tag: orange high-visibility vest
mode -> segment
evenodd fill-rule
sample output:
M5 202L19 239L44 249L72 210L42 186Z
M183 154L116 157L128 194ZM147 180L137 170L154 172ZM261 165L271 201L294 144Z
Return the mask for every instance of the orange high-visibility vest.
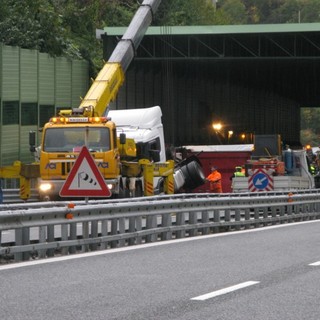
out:
M221 175L216 169L215 171L208 175L207 180L211 181L210 182L210 191L216 193L222 193Z

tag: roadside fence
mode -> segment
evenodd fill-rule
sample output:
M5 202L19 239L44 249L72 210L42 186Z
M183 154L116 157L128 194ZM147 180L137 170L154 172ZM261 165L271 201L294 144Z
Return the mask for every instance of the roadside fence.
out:
M41 202L30 204L0 205L0 257L1 263L24 261L31 259L41 259L61 255L66 255L84 252L107 249L165 240L170 240L222 232L228 232L307 220L318 219L320 215L320 199L318 189L303 193L288 193L242 194L231 194L222 196L213 194L186 194L116 200L64 202Z

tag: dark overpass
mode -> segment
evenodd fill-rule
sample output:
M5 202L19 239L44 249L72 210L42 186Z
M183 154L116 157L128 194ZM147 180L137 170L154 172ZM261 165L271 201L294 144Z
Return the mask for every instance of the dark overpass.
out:
M144 107L160 105L163 111L163 118L167 141L175 145L206 144L213 144L221 142L228 142L227 131L231 130L235 133L229 137L229 143L249 142L253 134L281 134L283 140L291 144L298 143L300 135L300 107L320 107L320 23L296 24L221 26L168 27L151 27L143 39L136 56L127 73L125 83L112 107L119 109ZM105 28L106 36L103 36L104 46L104 56L106 60L119 39L126 28ZM218 121L224 124L224 129L216 136L211 124ZM245 134L245 138L241 138L241 134Z

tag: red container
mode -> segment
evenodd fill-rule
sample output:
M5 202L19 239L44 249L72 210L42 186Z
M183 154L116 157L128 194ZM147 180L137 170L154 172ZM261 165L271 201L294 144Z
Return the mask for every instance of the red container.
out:
M210 146L188 146L184 147L188 150L188 155L193 154L197 156L203 168L205 176L208 176L210 173L210 168L213 166L217 167L222 176L222 188L224 193L232 192L231 183L231 177L235 171L235 166L244 166L251 156L252 152L253 145L232 145ZM210 192L210 191L208 182L192 191L195 193Z

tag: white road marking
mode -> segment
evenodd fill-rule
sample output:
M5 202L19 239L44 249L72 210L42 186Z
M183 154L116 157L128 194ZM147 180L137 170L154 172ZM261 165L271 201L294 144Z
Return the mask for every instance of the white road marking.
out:
M315 262L308 265L310 266L320 266L320 261Z
M209 293L199 296L193 298L190 300L195 300L202 301L216 297L222 295L233 292L237 290L245 288L256 284L261 283L258 281L246 281L248 282L240 283L240 284L229 287Z

